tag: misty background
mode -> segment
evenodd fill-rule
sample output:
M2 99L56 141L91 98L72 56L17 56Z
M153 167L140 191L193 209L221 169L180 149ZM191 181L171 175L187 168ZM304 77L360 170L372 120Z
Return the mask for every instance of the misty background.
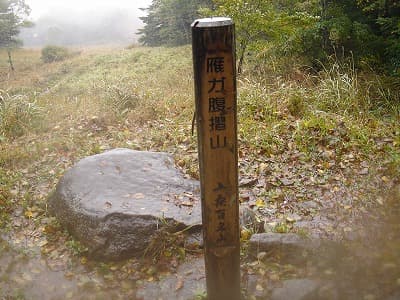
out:
M134 1L119 1L119 4L114 1L99 2L91 1L86 1L81 5L78 0L70 2L68 6L57 5L57 1L49 1L47 6L45 1L38 1L32 0L26 2L32 9L31 15L34 26L22 29L19 37L23 42L24 47L40 47L46 45L73 46L110 45L126 45L137 43L138 37L137 32L139 28L143 27L143 23L139 18L147 13L143 8L147 8L151 2L150 0Z

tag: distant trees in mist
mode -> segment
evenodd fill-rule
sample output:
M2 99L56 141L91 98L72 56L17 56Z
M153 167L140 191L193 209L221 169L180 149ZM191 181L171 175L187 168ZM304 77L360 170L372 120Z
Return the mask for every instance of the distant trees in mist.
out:
M10 69L14 71L14 68L11 54L11 50L21 45L21 41L17 37L22 27L27 27L31 25L31 23L27 19L30 13L30 8L26 4L24 0L0 0L0 48L5 48L8 56L8 60L10 67Z
M20 36L23 41L25 46L30 47L48 45L72 46L99 45L113 44L120 45L128 45L137 41L136 33L142 24L139 18L135 13L119 9L115 9L108 12L92 13L87 13L90 15L78 14L69 14L58 12L41 17L37 20L34 27L22 30Z

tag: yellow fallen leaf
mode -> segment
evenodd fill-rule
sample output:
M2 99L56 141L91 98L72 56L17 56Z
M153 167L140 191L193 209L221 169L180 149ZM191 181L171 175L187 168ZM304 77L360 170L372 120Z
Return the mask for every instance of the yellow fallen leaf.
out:
M265 207L265 203L263 199L260 198L256 200L255 204L258 208L263 207Z
M251 232L250 231L246 229L242 229L241 232L241 238L244 242L245 241L249 240L251 236Z
M33 217L33 214L31 210L27 210L24 214L26 218L30 218L29 219Z
M83 265L87 264L87 260L88 261L86 257L82 257L80 260L81 264Z

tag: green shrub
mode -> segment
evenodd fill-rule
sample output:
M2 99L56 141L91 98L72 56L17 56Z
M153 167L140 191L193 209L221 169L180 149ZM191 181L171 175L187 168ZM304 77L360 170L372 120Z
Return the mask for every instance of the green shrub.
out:
M288 104L287 106L288 110L292 116L297 117L302 117L304 113L306 110L305 97L302 95L298 93L296 93L288 95Z
M71 54L67 48L58 46L47 46L42 49L41 54L42 54L41 58L44 63L50 63L58 61L62 61L69 57Z

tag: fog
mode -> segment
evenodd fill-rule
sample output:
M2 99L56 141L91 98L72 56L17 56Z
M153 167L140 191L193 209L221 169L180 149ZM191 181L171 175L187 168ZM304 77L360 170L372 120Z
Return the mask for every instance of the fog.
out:
M60 1L56 0L50 1L46 1L31 0L25 2L32 8L31 18L34 22L34 26L30 28L26 28L22 30L20 36L25 47L36 47L47 45L79 46L100 45L128 45L137 42L137 30L143 26L143 22L138 18L146 13L139 8L147 8L150 4L152 0L132 1L117 0L113 1Z

